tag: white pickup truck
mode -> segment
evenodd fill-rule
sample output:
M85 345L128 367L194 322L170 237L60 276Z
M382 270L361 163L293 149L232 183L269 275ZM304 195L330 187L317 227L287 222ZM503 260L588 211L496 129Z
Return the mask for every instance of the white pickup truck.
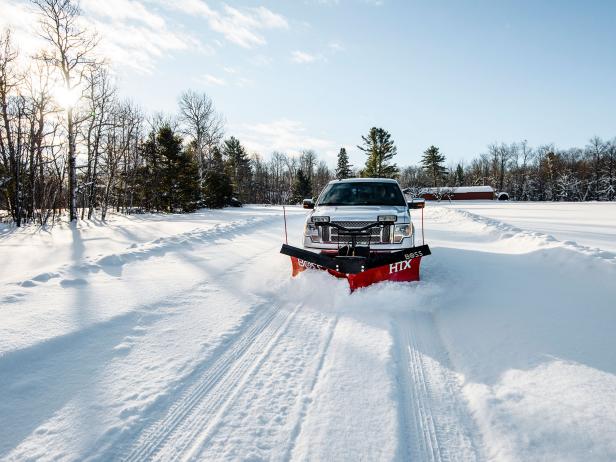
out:
M409 211L409 206L397 181L392 179L374 178L354 178L349 179L330 181L320 194L312 212L307 216L304 231L304 248L325 251L337 251L341 245L350 244L350 237L331 224L351 229L358 229L378 222L389 223L382 226L370 228L365 235L356 237L356 245L369 246L372 252L389 252L414 247L414 230ZM331 226L318 225L327 221Z
M291 257L292 267L294 276L307 269L325 270L339 278L346 278L352 290L382 281L419 281L419 266L421 258L431 253L428 245L415 246L414 229L410 215L410 208L423 208L424 201L407 203L399 185L395 180L378 178L374 179L354 178L329 182L314 204L307 204L314 209L307 215L304 230L302 248L290 246L286 243L282 245L280 252Z

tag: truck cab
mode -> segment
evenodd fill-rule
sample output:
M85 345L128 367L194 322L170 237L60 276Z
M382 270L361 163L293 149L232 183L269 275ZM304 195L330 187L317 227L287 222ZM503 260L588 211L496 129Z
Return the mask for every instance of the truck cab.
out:
M355 238L355 244L369 247L371 252L391 252L414 247L414 230L409 211L409 206L397 181L392 179L380 178L352 178L341 180L335 180L328 183L319 196L311 213L307 215L304 231L303 245L305 249L326 253L338 250L341 246L348 245L349 236L340 230L345 229L360 229L377 222L382 222L383 226L369 228L364 235ZM323 223L329 223L335 226L322 226Z

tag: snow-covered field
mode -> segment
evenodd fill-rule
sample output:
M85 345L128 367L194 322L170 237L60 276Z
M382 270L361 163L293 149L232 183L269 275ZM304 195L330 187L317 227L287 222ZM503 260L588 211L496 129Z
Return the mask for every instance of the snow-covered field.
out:
M187 215L114 217L111 222L59 226L48 232L0 228L0 460L135 460L616 460L616 204L483 203L427 204L426 238L434 254L423 259L421 283L383 283L349 294L346 283L315 271L291 280L289 259L277 253L284 234L281 208L256 206ZM291 207L289 214L289 237L299 240L305 211Z
M555 203L535 202L522 202L496 203L492 201L464 201L452 204L454 208L463 210L489 218L505 222L523 229L548 234L562 241L572 241L577 244L593 248L614 252L616 257L616 204L603 202L574 203L566 202Z

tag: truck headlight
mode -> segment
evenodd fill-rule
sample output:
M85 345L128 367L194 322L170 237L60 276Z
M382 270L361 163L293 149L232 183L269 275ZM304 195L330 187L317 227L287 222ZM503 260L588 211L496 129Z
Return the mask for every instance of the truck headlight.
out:
M312 243L313 242L319 242L319 232L317 227L313 224L309 222L306 222L304 230L304 236L310 238Z
M394 228L393 243L399 243L405 238L411 236L412 232L412 224L403 224L401 225L395 225Z

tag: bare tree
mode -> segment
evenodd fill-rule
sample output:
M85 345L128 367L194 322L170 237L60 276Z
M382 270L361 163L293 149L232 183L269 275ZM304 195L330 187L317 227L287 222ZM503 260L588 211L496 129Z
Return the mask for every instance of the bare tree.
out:
M605 200L614 200L616 197L616 138L606 144L605 154L602 169L602 174L600 182L600 188L599 192Z
M594 136L590 141L586 148L586 155L590 164L590 167L593 173L592 178L592 182L589 186L591 199L599 199L599 195L598 192L600 187L601 169L602 160L607 148L608 144L604 142L600 137Z
M334 177L334 175L327 165L326 162L321 160L317 165L314 177L313 186L313 192L315 196L318 196L330 180L331 181Z
M40 13L41 37L50 45L49 49L42 52L40 58L58 70L61 76L66 93L70 95L80 91L82 83L86 76L88 66L95 64L92 53L97 43L97 38L83 30L78 22L81 10L73 0L33 0ZM69 104L66 110L66 124L68 144L69 202L70 221L77 220L77 160L76 139L78 120L75 116L75 104Z
M182 132L192 138L198 162L199 170L199 178L202 182L204 172L210 168L211 153L211 149L220 143L224 135L224 122L221 115L216 112L213 102L207 94L203 93L198 93L192 90L183 92L179 99L180 119L182 126Z
M142 117L139 109L129 102L125 102L115 105L111 117L111 129L106 132L105 146L102 152L103 167L105 179L101 208L101 219L105 221L109 207L115 203L116 209L125 208L127 201L128 188L127 179L131 156L131 152L135 150L141 133Z
M313 185L313 179L315 171L315 167L317 163L317 157L316 153L312 150L303 150L300 155L298 160L299 164L299 168L303 171L307 178L309 182Z
M40 61L34 61L27 72L28 77L25 84L27 90L29 134L28 149L29 162L28 175L27 215L32 221L38 216L42 224L44 209L49 206L49 197L46 193L46 165L48 161L45 154L48 149L47 140L50 135L55 134L57 127L50 119L58 110L52 103L52 98L50 93L52 84L49 66Z
M24 129L26 110L25 98L19 92L19 87L23 81L23 77L19 72L16 65L18 54L12 43L11 32L6 30L0 38L0 112L2 120L2 130L0 130L0 153L4 169L8 174L10 180L6 189L6 197L12 217L17 226L21 226L22 220L22 157L24 145Z
M273 152L269 164L269 174L271 187L268 192L269 198L269 202L275 204L280 204L283 200L283 191L285 180L285 173L284 168L287 163L287 158L286 154L279 152Z
M91 66L86 77L88 92L86 99L90 115L89 122L83 135L87 150L87 170L85 176L85 184L83 198L82 219L87 204L88 208L88 219L92 218L97 202L97 197L101 148L105 131L111 128L111 114L115 104L116 89L112 84L108 71L103 66Z
M517 155L517 145L514 143L509 146L503 143L499 144L494 143L488 146L489 154L491 159L492 167L493 186L501 192L504 188L505 176L507 168L507 164L511 158Z
M528 147L528 143L527 140L523 140L520 144L521 156L521 173L520 190L519 197L527 200L531 195L530 187L531 185L529 167L529 165L533 159L534 153L532 149Z

